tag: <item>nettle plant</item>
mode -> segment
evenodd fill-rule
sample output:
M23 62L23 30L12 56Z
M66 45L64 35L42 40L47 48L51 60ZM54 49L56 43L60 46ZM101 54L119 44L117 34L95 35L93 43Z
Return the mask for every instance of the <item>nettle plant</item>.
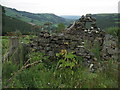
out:
M76 54L75 56L72 52L68 53L67 50L64 49L59 52L61 53L56 53L56 56L59 61L58 61L56 69L57 68L68 68L73 69L71 68L75 67L76 63L77 65L78 63L76 59Z

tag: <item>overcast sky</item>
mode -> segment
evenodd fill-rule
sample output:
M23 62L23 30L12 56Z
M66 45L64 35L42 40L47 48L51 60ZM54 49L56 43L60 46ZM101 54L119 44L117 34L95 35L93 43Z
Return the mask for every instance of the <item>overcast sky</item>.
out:
M117 13L118 11L118 1L120 1L120 0L0 0L1 4L2 5L8 7L14 8L18 10L31 12L34 13L53 13L57 15L83 15L89 13L95 14L100 13Z

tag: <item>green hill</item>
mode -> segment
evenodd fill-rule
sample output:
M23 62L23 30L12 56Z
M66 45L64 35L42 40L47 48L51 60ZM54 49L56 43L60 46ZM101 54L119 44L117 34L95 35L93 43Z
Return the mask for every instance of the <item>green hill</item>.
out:
M19 11L15 9L5 7L5 14L8 16L13 17L20 20L24 21L28 23L32 23L38 25L42 25L47 22L50 22L54 24L64 23L65 24L69 24L69 21L71 20L67 20L54 14L47 13L43 13L39 14L31 13L23 11Z
M80 18L82 16L74 15L62 15L59 17L62 17L66 19L76 20Z
M21 32L26 33L31 31L32 24L33 25L44 25L44 24L49 22L52 23L51 30L54 29L56 29L57 25L61 23L65 23L63 24L68 25L72 22L74 21L72 20L66 19L61 17L54 14L46 13L37 14L23 11L19 11L15 9L4 7L5 11L5 23L3 31L3 33L6 33L8 31L16 31L14 30L19 29ZM97 21L95 22L97 22L97 26L103 29L106 29L110 27L118 27L118 24L120 24L120 20L118 20L118 14L116 13L111 14L113 13L109 14L93 14L93 17L95 17ZM12 24L15 26L10 25ZM25 29L26 28L28 29Z
M118 14L116 13L108 13L104 14L93 14L92 16L96 18L98 27L99 27L103 29L105 29L111 27L118 27L118 24L120 24L120 18L118 21ZM82 16L76 16L78 15L74 16L76 15L62 15L61 17L73 20L77 20Z
M111 13L107 14L93 14L93 17L95 17L97 21L96 22L98 27L103 28L101 29L105 29L111 27L118 27L118 24L120 24L120 19L118 18L118 14L116 13Z
M3 15L3 19L2 17L3 21L2 27L3 25L2 30L2 35L4 35L8 32L12 32L19 31L24 34L27 34L33 30L33 26L32 25L20 20L18 20L14 18L7 16L4 14Z

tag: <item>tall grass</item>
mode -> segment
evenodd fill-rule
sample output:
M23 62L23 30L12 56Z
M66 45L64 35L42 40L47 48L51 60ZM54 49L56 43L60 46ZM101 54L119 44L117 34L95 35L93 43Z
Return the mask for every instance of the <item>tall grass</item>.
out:
M16 72L18 68L16 68L18 67L11 62L8 62L3 65L3 87L7 86L10 88L19 88L23 87L25 88L29 87L42 88L117 88L118 86L118 62L111 60L107 60L109 61L103 61L103 69L102 67L99 69L94 73L90 72L88 68L82 65L82 61L80 64L79 62L79 67L78 67L74 69L68 68L69 67L63 68L65 67L55 70L55 67L49 68L48 67L46 63L42 62L38 64L24 70L19 73L15 76L13 74L13 72ZM8 83L8 79L12 76L14 76L14 77L10 83L9 81ZM56 64L52 66L54 66L57 64L55 63ZM78 59L77 61L79 61Z
M17 74L16 75L13 73L18 72L19 66L20 65L15 65L13 62L9 61L5 62L2 66L3 66L3 88L5 87L14 88L26 88L30 87L39 88L118 88L118 62L113 60L101 61L100 63L102 67L100 67L97 71L93 73L89 71L89 68L85 67L82 62L82 58L75 56L71 54L67 54L66 56L62 58L63 60L62 64L60 62L60 65L62 65L73 67L74 68L65 67L61 67L56 69L57 65L58 62L62 60L56 59L55 61L51 60L50 60L48 56L43 56L45 55L38 52L30 51L32 52L28 54L30 55L27 55L30 60L30 63L32 63L35 61L43 60L41 62L41 63L32 66L21 71ZM96 55L96 58L100 60L99 56L100 54L99 50L100 48L98 44L96 43L94 47L90 50ZM28 37L24 38L28 41L29 39ZM67 60L71 60L71 62L70 64ZM11 81L7 81L12 77ZM76 61L77 63L73 62ZM73 64L75 65L71 64L72 63L75 63ZM75 57L77 58L72 58ZM73 59L75 60L72 60ZM50 66L52 67L49 67Z

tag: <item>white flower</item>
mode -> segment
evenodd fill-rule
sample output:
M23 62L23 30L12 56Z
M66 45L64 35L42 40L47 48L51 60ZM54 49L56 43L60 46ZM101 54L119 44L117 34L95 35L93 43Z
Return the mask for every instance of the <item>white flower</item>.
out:
M61 78L61 73L60 76Z
M50 83L47 84L50 85Z

